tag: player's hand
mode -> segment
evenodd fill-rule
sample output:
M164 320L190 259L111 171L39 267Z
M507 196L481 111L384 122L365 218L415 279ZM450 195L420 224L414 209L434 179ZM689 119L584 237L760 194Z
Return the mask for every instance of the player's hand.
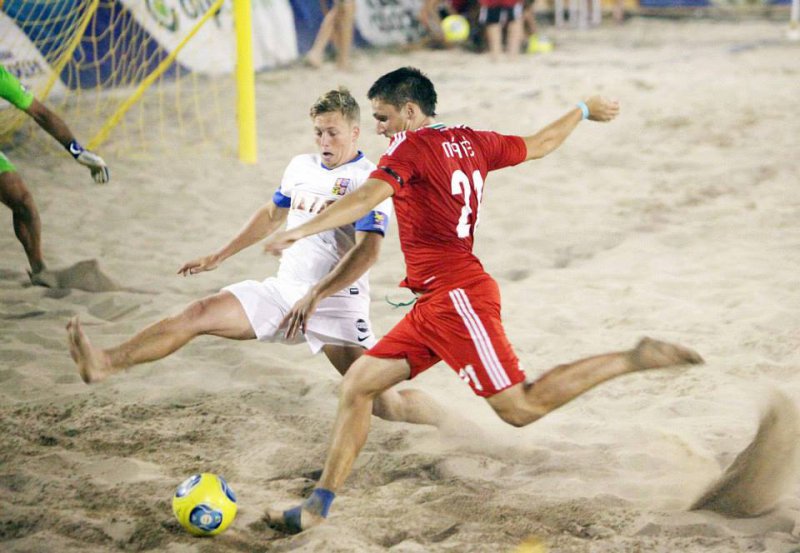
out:
M266 239L263 248L265 253L269 253L273 255L278 256L284 250L288 248L298 240L289 230L275 233Z
M297 301L290 311L283 319L279 328L286 327L286 335L287 339L293 339L299 331L304 334L307 330L307 322L315 311L321 298L317 294L313 287L304 297Z
M586 104L589 109L589 119L593 121L606 122L613 120L619 114L620 108L619 102L615 100L611 100L598 96L594 96L586 100Z
M99 184L106 183L110 180L110 174L107 166L103 159L98 155L88 150L85 150L77 141L73 140L68 146L68 150L75 160L79 163L89 168L94 181Z
M217 255L209 255L187 262L179 269L177 273L186 276L216 269L222 261Z

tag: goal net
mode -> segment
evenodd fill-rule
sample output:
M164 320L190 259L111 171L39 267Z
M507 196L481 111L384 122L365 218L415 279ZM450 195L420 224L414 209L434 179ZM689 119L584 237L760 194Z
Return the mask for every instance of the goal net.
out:
M124 151L127 156L149 152L148 143L195 144L203 142L226 146L233 155L236 142L236 84L234 80L236 57L231 3L217 0L0 0L0 63L17 76L35 95L64 116L71 128L89 147ZM31 136L41 137L41 133L30 133L32 126L24 114L3 104L0 108L0 144L27 142Z

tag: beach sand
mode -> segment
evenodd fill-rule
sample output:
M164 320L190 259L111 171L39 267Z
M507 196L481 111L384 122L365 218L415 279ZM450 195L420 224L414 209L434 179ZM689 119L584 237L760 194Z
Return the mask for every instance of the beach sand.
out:
M800 120L797 116L800 44L783 41L785 22L636 19L587 32L553 31L554 53L495 64L485 57L458 51L359 52L353 73L290 67L257 76L260 137L258 166L239 165L226 144L218 153L175 143L156 143L150 157L109 152L112 184L100 187L62 153L44 156L24 150L8 152L36 197L43 218L46 255L53 269L96 258L116 290L97 292L27 286L23 253L12 233L10 211L0 211L0 549L10 552L162 551L167 552L510 552L527 538L538 537L551 552L796 552L800 542L800 489L797 485L797 403L800 399ZM387 142L374 134L366 92L375 77L407 63L426 70L439 90L439 121L529 135L594 92L620 99L622 114L611 124L582 123L560 150L543 160L498 172L488 178L475 250L501 286L506 330L529 376L586 355L630 348L643 334L695 347L708 361L703 366L647 372L609 381L525 429L509 428L446 367L440 364L407 385L423 389L482 429L482 438L374 419L368 442L325 525L289 538L266 527L261 516L269 506L290 507L309 492L324 462L341 380L323 357L310 357L308 348L200 338L169 358L128 371L93 387L83 384L68 353L64 325L76 314L97 346L115 345L138 329L231 282L272 275L278 263L254 246L211 272L184 279L174 274L182 263L223 245L273 192L290 157L315 148L306 110L319 94L342 83L363 103L362 150L376 161ZM171 496L179 482L197 471L223 474L239 497L239 516L227 533L212 539L195 539L181 529L171 513ZM384 301L410 298L396 287L405 272L394 223L372 277L372 319L381 335L405 313ZM717 481L700 505L718 510L688 510Z

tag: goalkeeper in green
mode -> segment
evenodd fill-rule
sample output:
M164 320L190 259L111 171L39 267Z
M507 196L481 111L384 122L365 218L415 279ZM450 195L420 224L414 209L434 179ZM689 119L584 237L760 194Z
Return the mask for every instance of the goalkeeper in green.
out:
M26 253L30 266L30 279L33 284L47 285L47 280L41 246L41 225L39 215L31 194L13 164L0 151L0 201L12 210L14 230ZM63 120L35 98L4 66L0 64L0 97L31 116L38 125L65 147L77 162L89 168L95 182L104 183L109 181L109 170L101 157L83 148L78 142Z

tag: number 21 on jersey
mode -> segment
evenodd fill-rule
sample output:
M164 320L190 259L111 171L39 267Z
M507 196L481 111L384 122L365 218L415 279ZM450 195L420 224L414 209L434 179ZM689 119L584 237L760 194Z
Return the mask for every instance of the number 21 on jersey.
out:
M472 181L462 170L458 169L451 175L451 193L454 195L462 195L464 204L462 208L456 230L458 238L467 238L473 233L473 229L479 223L479 213L481 204L484 181L479 171L475 170L472 175ZM471 225L470 216L473 211L470 205L471 195L473 191L476 195L477 202L474 220L474 224Z

